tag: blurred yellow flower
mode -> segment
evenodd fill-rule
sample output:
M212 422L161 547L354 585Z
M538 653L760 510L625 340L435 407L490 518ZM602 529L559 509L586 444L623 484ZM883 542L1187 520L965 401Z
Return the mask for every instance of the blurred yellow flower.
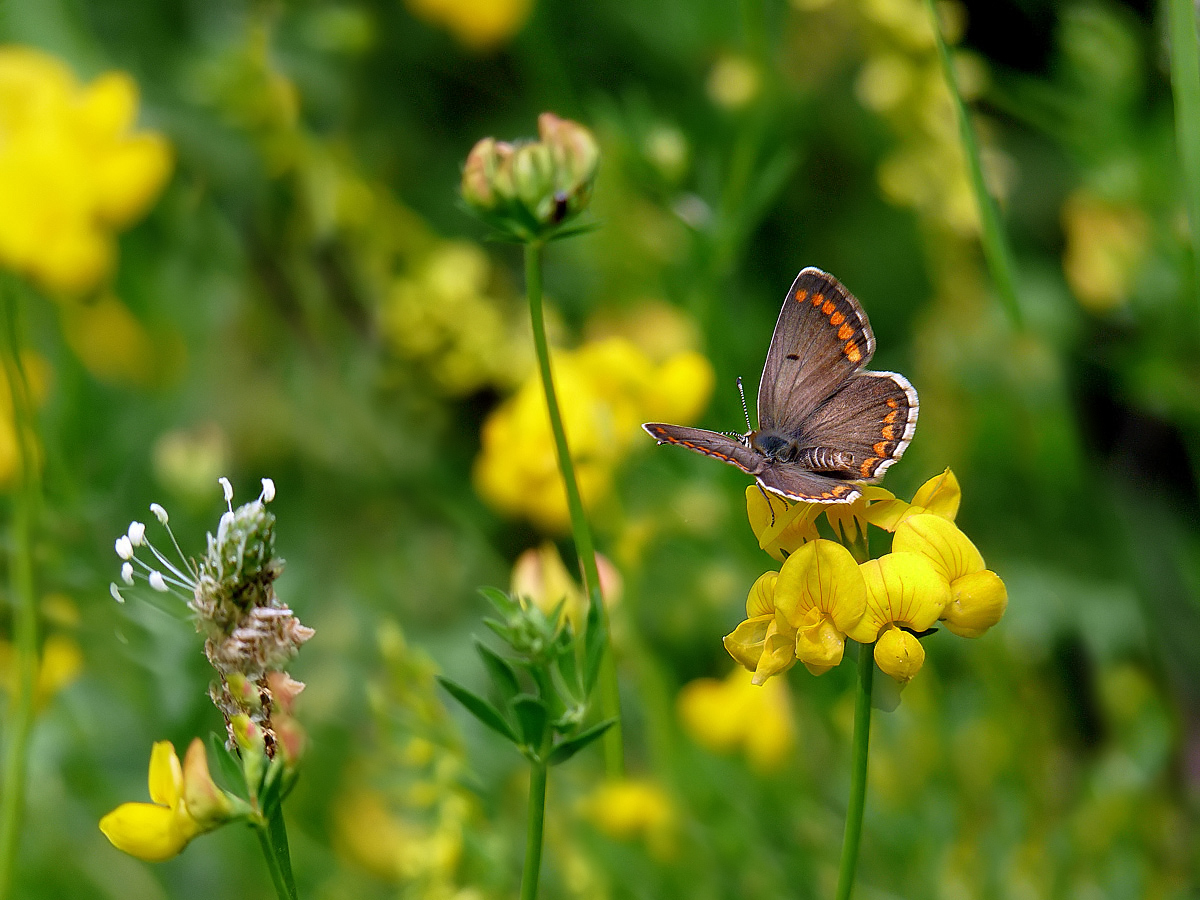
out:
M196 504L207 503L211 493L211 485L231 467L229 440L219 425L208 421L189 429L178 429L164 433L154 442L152 459L155 478L166 488Z
M648 780L628 779L606 781L583 801L581 807L584 817L605 835L617 840L640 840L645 842L651 853L660 858L670 857L674 848L674 833L677 823L677 815L671 797L657 784Z
M532 7L532 0L406 0L406 4L413 14L432 23L443 26L462 44L473 49L484 50L506 43L524 26Z
M761 76L758 68L752 61L744 57L735 55L724 55L717 60L710 72L706 85L708 94L713 103L728 110L742 109L756 97L761 87Z
M65 339L78 358L93 375L104 382L145 387L157 383L169 370L182 368L187 349L177 335L167 342L151 334L120 299L108 292L98 297L83 299L68 298L61 304L61 320Z
M683 728L698 744L717 752L743 751L756 769L766 772L778 769L787 761L795 746L795 729L786 681L775 678L760 686L754 684L743 668L734 668L724 680L701 678L684 685L677 698L677 712Z
M711 366L702 355L686 350L657 365L628 339L613 337L587 343L578 350L555 352L553 359L555 383L584 504L591 507L608 493L614 469L641 434L640 422L659 420L685 423L695 420L709 399L714 378ZM534 371L515 394L494 411L483 425L482 448L474 469L474 481L483 498L503 513L528 518L544 531L561 533L569 522L565 494L556 463L554 445L538 374Z
M171 152L164 138L158 133L133 131L138 101L136 84L125 73L109 72L83 87L61 60L27 47L0 46L0 192L5 212L0 218L0 265L26 275L53 292L78 293L93 289L110 270L115 253L114 231L126 227L143 214L165 184L171 169Z
M1065 200L1062 210L1062 223L1066 241L1062 264L1068 283L1080 303L1092 313L1102 313L1114 309L1128 299L1141 262L1147 254L1151 228L1145 214L1134 206L1109 203L1078 189Z
M33 700L35 709L41 709L53 696L76 680L83 667L83 655L79 644L71 637L56 632L46 637L42 647L34 685ZM0 639L0 686L13 695L18 676L16 651L12 644Z
M129 854L148 861L163 861L176 855L196 836L217 827L234 816L234 803L213 782L209 773L203 741L195 737L188 749L185 762L182 766L171 742L163 741L154 744L149 769L149 791L152 803L125 803L102 818L98 826L114 846Z
M12 486L18 474L20 465L20 452L17 427L13 417L12 397L6 373L0 368L0 490ZM51 378L51 370L48 362L41 356L31 351L21 351L21 361L30 390L33 406L40 406L46 399ZM36 455L35 464L40 467L40 447L36 442L36 436L31 433L26 435Z

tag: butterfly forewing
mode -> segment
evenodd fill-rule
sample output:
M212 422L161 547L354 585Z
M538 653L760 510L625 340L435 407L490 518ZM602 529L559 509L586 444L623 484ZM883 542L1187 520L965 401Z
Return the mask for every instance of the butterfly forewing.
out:
M901 457L911 441L916 425L919 409L917 393L905 377L891 372L860 372L849 379L810 416L803 426L803 440L806 445L850 452L854 466L845 476L857 480L878 480L889 466Z
M761 454L732 437L719 433L697 428L658 423L643 424L644 429L660 443L677 444L700 453L714 457L737 467L750 474L759 474L765 463L765 458Z
M786 433L796 432L805 420L849 378L868 363L875 349L874 337L867 317L858 301L836 279L819 269L809 267L800 272L788 293L774 331L759 387L758 402L759 430Z

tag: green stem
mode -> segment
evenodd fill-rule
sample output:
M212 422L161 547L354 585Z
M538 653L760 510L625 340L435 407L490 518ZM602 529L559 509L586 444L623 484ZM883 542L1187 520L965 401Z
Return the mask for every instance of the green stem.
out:
M871 708L871 698L874 667L873 644L859 644L858 682L855 706L851 784L840 865L836 900L849 900L853 890L862 826L866 792Z
M610 777L620 777L624 769L617 678L610 645L607 639L608 621L602 597L593 541L581 498L555 392L544 322L540 242L529 242L524 247L526 284L534 342L548 412L555 443L556 454L566 493L573 535L589 603L599 614L597 618L605 632L605 658L602 665L600 685L602 710L605 717L617 719L616 723L602 738L606 769Z
M253 824L259 840L279 900L297 900L298 896L291 867L289 845L281 806L277 804L269 817L264 821Z
M1186 202L1190 228L1193 262L1192 274L1193 288L1193 302L1196 311L1200 311L1200 47L1198 43L1196 25L1196 10L1191 0L1169 0L1168 7L1169 17L1171 78L1174 97L1177 145L1184 176Z
M3 773L3 794L0 800L0 900L7 900L11 893L24 806L28 745L34 717L34 692L38 663L36 601L32 553L34 522L40 489L36 470L36 451L31 444L34 439L34 419L28 385L20 355L17 296L11 281L0 282L0 301L3 305L4 331L3 364L10 391L20 470L20 483L13 496L12 546L9 567L10 594L13 606L14 638L18 664L17 687L9 711L6 732L8 736Z
M534 900L537 894L543 847L543 839L548 768L545 757L549 749L548 741L544 741L543 751L536 762L531 763L527 831L527 839L519 900Z
M1015 270L1007 240L1002 227L995 202L988 190L984 177L979 146L958 86L957 77L949 51L942 34L934 0L926 0L942 72L956 111L962 145L966 155L970 179L980 213L982 248L1003 305L1013 325L1018 328L1022 327L1023 319L1017 296Z

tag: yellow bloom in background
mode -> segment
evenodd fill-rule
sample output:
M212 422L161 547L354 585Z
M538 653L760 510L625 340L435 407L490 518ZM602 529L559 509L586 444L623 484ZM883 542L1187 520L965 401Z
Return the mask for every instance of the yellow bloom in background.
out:
M80 293L93 289L109 272L115 255L114 231L126 227L143 214L161 190L171 171L171 152L164 138L155 132L134 132L138 98L137 85L123 72L106 72L85 87L59 59L29 48L8 46L0 48L0 191L4 215L0 217L0 265L27 276L53 292Z
M1127 301L1139 269L1149 250L1150 224L1144 212L1133 205L1110 203L1078 189L1063 202L1062 223L1066 242L1062 263L1067 282L1081 304L1092 313L1103 313L1113 310Z
M108 383L146 387L155 385L172 372L182 370L186 356L186 347L177 334L167 340L152 334L117 296L107 293L98 297L82 299L69 298L64 300L60 308L64 337L74 353L89 371L100 380Z
M98 826L114 846L129 854L148 861L162 861L177 855L195 836L215 828L232 818L235 813L234 803L213 783L208 770L203 742L196 737L188 748L185 764L181 763L170 741L157 742L153 746L148 778L151 803L125 803L102 818Z
M581 812L598 830L613 839L626 841L639 840L644 842L652 854L660 858L669 857L673 852L677 815L672 800L662 787L650 780L626 779L606 781L581 803Z
M69 636L54 632L46 638L42 647L34 685L33 700L35 709L41 709L59 692L76 680L83 667L83 655L79 643ZM12 644L0 639L0 685L13 697L18 678L16 651Z
M11 393L6 373L0 368L0 489L6 489L14 484L20 465L20 452L17 427L13 417ZM41 406L47 397L52 373L48 362L41 356L31 351L22 351L21 358L34 406ZM27 436L37 457L34 462L40 467L40 446L36 444L36 437L31 434Z
M595 506L609 491L614 470L642 434L641 421L693 421L706 404L713 386L712 366L698 353L683 351L657 364L632 342L619 336L589 342L577 350L556 352L553 357L554 379L584 505ZM545 532L562 532L569 522L565 495L555 457L554 443L538 373L532 372L515 394L494 411L483 425L482 447L474 469L474 481L483 498L506 515L527 518Z
M677 712L683 728L695 742L713 751L724 753L742 751L757 770L765 772L777 770L788 760L795 746L795 728L786 681L776 678L760 686L754 684L743 668L734 668L724 680L701 678L688 683L677 696Z
M523 27L531 12L532 0L406 0L406 5L414 15L445 28L462 44L475 50L486 50L508 42Z
M986 569L982 556L974 545L953 522L934 514L920 514L907 519L897 528L893 541L893 550L919 553L927 557L949 585L950 597L941 615L949 630L963 637L977 638L1000 620L1007 606L1007 589L996 573Z
M849 632L850 637L862 644L876 643L874 654L878 667L903 686L921 669L925 655L921 642L909 631L924 632L935 624L950 598L948 582L926 557L917 553L895 551L877 559L868 560L859 567L866 585L866 609L860 620Z

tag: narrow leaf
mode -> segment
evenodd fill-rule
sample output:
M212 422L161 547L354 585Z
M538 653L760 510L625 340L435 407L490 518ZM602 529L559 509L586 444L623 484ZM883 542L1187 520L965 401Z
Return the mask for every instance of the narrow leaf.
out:
M507 703L520 692L520 686L515 672L509 662L481 642L476 640L476 648L504 702Z
M555 746L548 758L548 764L552 766L561 764L572 757L581 750L600 737L616 722L616 718L603 721L589 728L572 738L564 741Z
M547 718L547 712L544 703L538 698L528 694L524 694L514 698L509 705L515 716L519 725L522 739L524 743L535 750L540 747L545 730Z
M440 684L473 715L483 724L515 743L519 743L519 738L510 724L493 705L461 685L444 676L437 676Z
M479 589L479 593L493 605L499 612L508 617L518 611L518 606L508 594L498 588L492 587L483 587Z

